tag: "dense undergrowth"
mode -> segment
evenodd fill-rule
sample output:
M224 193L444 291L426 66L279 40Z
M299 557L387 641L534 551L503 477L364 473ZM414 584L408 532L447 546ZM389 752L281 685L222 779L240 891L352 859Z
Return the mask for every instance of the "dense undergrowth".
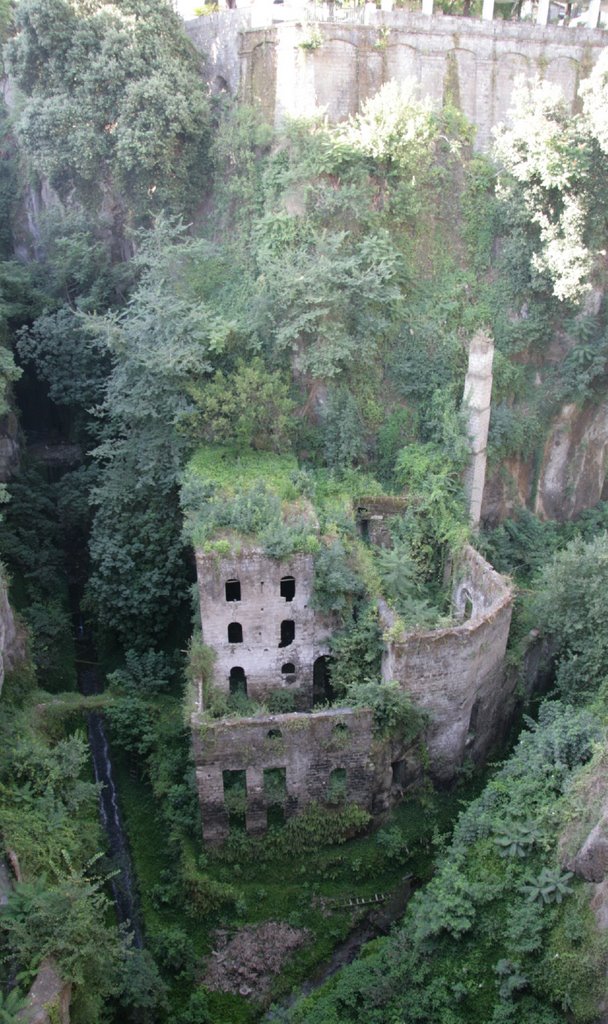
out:
M404 925L305 1004L277 1012L277 1019L330 1024L334 1021L532 1024L594 1020L606 952L589 915L586 886L564 872L558 836L577 813L571 795L601 760L605 720L605 511L590 512L576 525L543 525L524 511L482 541L492 560L539 596L522 608L516 640L535 626L559 646L555 697L456 827L452 844L445 839L459 795L421 794L375 835L346 838L365 821L351 808L333 820L335 846L325 846L329 823L320 810L260 843L234 834L223 858L203 854L181 692L192 572L179 501L194 501L201 541L221 554L222 532L252 524L272 555L305 548L317 557L316 600L336 618L334 686L368 706L379 671L379 630L373 599L381 585L404 620L422 626L430 604L441 606L445 559L467 536L461 480L467 449L461 401L469 338L478 330L491 331L496 347L490 455L494 468L515 456L537 465L551 419L564 402L593 403L605 396L607 313L603 296L606 229L605 62L588 79L579 113L571 117L546 85L523 97L515 128L498 140L502 171L472 149L472 131L457 109L433 112L406 90L391 84L343 126L297 121L275 132L252 110L206 95L178 20L157 0L78 4L62 0L25 0L2 21L7 64L20 95L10 127L3 116L0 198L17 234L0 236L0 414L8 415L12 388L30 405L43 397L63 438L82 444L85 465L54 482L27 465L11 485L0 541L12 578L12 598L31 631L31 665L6 684L0 707L0 830L22 863L26 879L2 917L2 978L21 968L24 989L42 953L53 952L74 987L74 1024L127 1019L204 1024L255 1018L244 999L207 994L197 987L201 956L211 949L213 929L275 917L310 927L314 940L275 983L278 998L324 958L355 922L347 912L320 913L314 897L392 888L405 871L427 880L436 851L442 854L433 881L413 899ZM117 933L102 879L106 872L81 728L84 709L103 705L118 759L121 791L138 877L150 956L136 957ZM106 696L85 700L74 693L74 644L61 542L81 544L90 529L90 570L83 605L110 681ZM256 484L228 509L193 483L188 461L219 450L239 451L244 466L276 459L282 486ZM344 496L376 492L372 476L388 494L407 490L410 511L394 529L394 547L371 562L344 518ZM322 545L305 520L285 525L280 504L316 487ZM57 193L36 219L34 237L22 237L25 191L37 210L43 175ZM582 304L590 286L598 301Z

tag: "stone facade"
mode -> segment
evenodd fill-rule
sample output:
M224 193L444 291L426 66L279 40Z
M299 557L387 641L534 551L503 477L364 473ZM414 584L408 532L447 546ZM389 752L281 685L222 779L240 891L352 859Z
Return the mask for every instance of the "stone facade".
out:
M376 816L384 813L420 775L420 763L413 750L404 750L397 740L379 740L373 735L371 710L339 708L308 714L297 713L206 721L201 694L192 720L197 779L205 842L219 843L229 834L231 787L238 782L247 831L256 834L266 831L269 807L278 803L285 817L293 816L312 801L332 805L337 786L343 799L356 803ZM513 590L474 549L468 548L454 575L453 607L458 624L445 629L394 636L394 615L381 603L381 620L386 632L382 680L397 681L416 706L428 712L430 722L425 736L432 775L445 782L452 778L467 754L480 762L494 743L511 708L515 677L504 672L504 658L512 610ZM238 692L244 675L247 695L258 699L282 687L299 693L298 709L310 709L315 697L314 664L329 651L330 624L316 615L310 604L313 570L312 556L300 555L279 563L256 550L250 550L225 558L197 553L204 641L217 652L213 682L225 691ZM361 499L356 505L360 528L365 521L380 543L384 542L384 518L395 512L390 499ZM286 615L296 628L293 641L279 648ZM228 628L237 624L242 630L242 642L230 642Z
M276 689L285 689L294 694L297 707L303 710L312 706L315 664L329 653L330 623L312 609L313 560L311 555L298 554L287 560L280 561L267 557L258 549L249 548L227 557L197 552L197 567L203 640L216 654L213 684L226 692L239 690L255 700L262 700Z
M606 32L601 29L545 27L523 22L492 21L401 12L372 12L370 25L341 22L305 24L297 21L254 28L249 12L230 11L188 22L186 28L195 46L207 56L206 77L212 85L220 79L245 101L259 105L270 123L279 123L286 117L307 117L324 110L331 121L338 122L353 114L388 81L415 81L421 95L439 108L449 96L477 129L477 148L489 149L492 127L507 120L515 84L520 75L529 80L538 76L559 85L570 108L575 106L579 81L587 76L607 42ZM314 45L309 44L314 28Z
M464 619L459 625L434 631L404 633L387 641L382 662L383 680L397 680L417 706L428 711L431 720L426 736L431 771L439 779L449 781L468 753L476 762L482 760L500 733L516 678L505 673L504 660L512 613L513 591L506 579L499 574L470 546L455 573L454 602L456 616ZM387 632L394 624L393 614L383 605L380 614Z
M193 718L193 744L205 842L210 844L222 842L228 836L230 815L226 805L226 792L235 773L242 773L246 789L244 803L246 828L252 835L266 831L269 806L280 806L286 818L295 815L312 802L339 806L343 801L353 802L375 815L380 814L401 797L404 788L417 778L419 766L413 751L391 741L379 742L373 735L372 711L365 709L336 708L317 712L311 715L295 714L203 722L197 713Z

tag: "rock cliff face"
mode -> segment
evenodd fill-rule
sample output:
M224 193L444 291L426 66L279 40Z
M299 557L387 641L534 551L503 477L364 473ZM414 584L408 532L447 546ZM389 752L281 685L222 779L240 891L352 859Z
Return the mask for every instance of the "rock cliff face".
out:
M563 521L575 518L584 510L593 506L607 497L605 480L608 466L608 400L594 404L588 403L582 407L572 404L564 405L553 422L542 450L539 466L534 466L534 460L510 459L490 471L486 484L482 512L483 522L496 524L513 513L519 507L525 505L542 518Z
M3 686L6 671L14 667L25 655L25 636L18 626L9 603L5 581L0 581L0 694Z

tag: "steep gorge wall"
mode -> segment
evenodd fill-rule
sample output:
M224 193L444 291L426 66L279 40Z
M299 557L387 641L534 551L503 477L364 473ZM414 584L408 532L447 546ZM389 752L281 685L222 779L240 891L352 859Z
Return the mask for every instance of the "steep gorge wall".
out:
M477 145L481 150L490 147L492 126L507 120L515 83L520 75L530 80L537 76L560 85L571 108L575 106L579 81L588 74L608 41L608 34L601 29L541 27L532 24L423 15L406 12L371 12L371 24L291 22L252 29L249 12L226 12L188 22L186 28L195 46L207 57L207 78L218 86L223 83L246 102L259 104L268 120L279 124L286 116L305 117L324 109L331 121L341 121L355 112L388 81L416 81L420 94L440 106L449 96L477 128Z

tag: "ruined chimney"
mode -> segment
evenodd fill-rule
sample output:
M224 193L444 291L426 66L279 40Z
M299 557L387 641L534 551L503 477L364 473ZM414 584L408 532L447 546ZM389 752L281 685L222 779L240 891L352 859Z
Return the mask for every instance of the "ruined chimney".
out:
M481 330L475 334L470 343L468 368L464 386L463 406L467 415L467 429L471 452L469 464L464 475L465 492L467 496L470 521L474 530L478 528L480 520L485 478L487 454L487 443L491 405L492 379L492 367L494 351L494 343L490 335Z

